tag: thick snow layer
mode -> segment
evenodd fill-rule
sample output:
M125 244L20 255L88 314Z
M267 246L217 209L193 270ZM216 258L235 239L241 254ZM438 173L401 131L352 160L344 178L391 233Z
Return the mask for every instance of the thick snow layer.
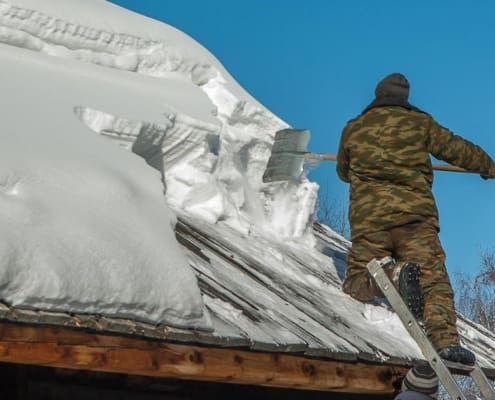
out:
M314 243L310 230L318 185L306 181L265 185L261 180L270 152L274 133L287 125L257 102L239 86L211 54L188 36L167 25L136 14L101 0L0 0L0 39L2 130L0 185L2 190L0 264L0 296L5 302L21 307L105 314L204 329L211 328L196 281L173 235L174 218L167 206L211 223L223 222L244 235L252 231L284 240Z
M106 75L95 66L88 65L84 70L78 70L76 65L56 63L56 59L1 44L0 55L3 73L0 81L1 135L2 141L0 161L0 293L3 300L15 306L111 315L188 327L209 328L197 282L174 236L173 227L176 219L166 206L158 173L149 167L137 156L123 151L90 132L74 114L74 106L81 103L104 103L108 108L118 107L125 97L128 107L139 107L144 93L131 80L125 88L116 84L113 71Z
M133 13L101 0L76 1L72 0L53 0L40 2L35 0L0 1L0 41L9 44L66 59L72 59L103 66L110 69L133 72L137 75L155 77L154 83L165 92L171 80L181 81L197 88L210 102L210 107L202 108L203 115L174 99L156 104L146 103L151 107L168 105L179 112L153 120L166 125L152 128L161 136L162 160L150 163L156 168L163 168L169 204L212 222L223 221L244 233L255 230L286 239L312 241L309 229L316 200L317 184L308 182L264 185L261 179L269 157L274 133L287 125L257 102L239 86L211 54L188 36L167 25ZM115 114L107 108L99 108L94 104L80 104L103 113L85 114L84 122L101 134L101 128L93 119L106 114L106 129L115 133L106 137L117 138L120 144L123 134L132 129L122 121L132 120L132 127L141 122L150 126L145 114L136 115L128 112ZM132 148L138 133L125 137L128 148ZM118 127L108 125L109 118L120 121Z

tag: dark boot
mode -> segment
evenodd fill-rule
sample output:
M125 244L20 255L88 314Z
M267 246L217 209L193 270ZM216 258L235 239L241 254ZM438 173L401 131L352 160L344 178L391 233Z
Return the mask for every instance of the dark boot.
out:
M473 352L459 345L452 345L438 351L439 356L440 356L448 368L462 370L472 370L475 366L476 357Z
M399 293L413 315L420 323L423 319L424 304L423 294L420 282L420 266L414 263L404 263L400 268L397 285Z

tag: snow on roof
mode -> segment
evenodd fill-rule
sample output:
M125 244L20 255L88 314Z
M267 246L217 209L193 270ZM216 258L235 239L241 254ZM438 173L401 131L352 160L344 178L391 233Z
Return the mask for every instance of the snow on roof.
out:
M224 345L246 345L256 350L299 352L329 358L405 364L421 355L394 313L382 306L361 304L342 293L340 284L348 242L321 226L315 233L312 222L318 185L303 178L300 182L263 184L261 180L276 130L288 126L244 91L210 53L186 35L169 26L132 13L101 0L0 0L1 123L0 174L0 299L10 306L0 309L0 317L7 320L35 319L44 323L55 315L79 314L108 321L105 331L126 320L144 327L140 334L156 338L175 331L174 339ZM495 369L493 335L461 319L458 326L471 347L476 349L485 367Z
M233 81L214 57L194 41L175 29L103 1L44 1L0 1L0 55L3 73L0 79L2 112L2 174L4 201L2 224L6 238L0 250L0 259L5 266L0 277L3 299L12 305L75 312L96 312L207 330L211 328L194 276L171 234L175 218L166 205L213 223L221 220L243 233L256 229L276 236L312 240L308 230L309 217L313 211L317 185L309 182L283 190L265 187L260 180L270 151L273 133L286 124L255 101ZM115 141L111 144L91 130ZM135 154L119 149L117 145L132 150Z
M336 360L350 363L361 362L405 367L421 357L419 350L398 321L398 317L385 306L362 304L341 293L339 279L333 265L338 264L347 251L347 243L323 226L315 224L315 234L318 238L320 248L333 255L329 258L316 251L312 254L265 239L247 241L238 232L220 224L214 225L182 216L176 227L177 238L183 247L191 266L195 270L213 328L209 331L176 328L161 324L150 324L108 316L25 310L0 305L0 320L59 326L193 344L244 349L248 348L256 351L303 355L313 358ZM495 335L458 315L458 327L465 344L475 351L482 366L490 377L495 377ZM266 252L273 256L266 264ZM286 269L285 275L279 272Z

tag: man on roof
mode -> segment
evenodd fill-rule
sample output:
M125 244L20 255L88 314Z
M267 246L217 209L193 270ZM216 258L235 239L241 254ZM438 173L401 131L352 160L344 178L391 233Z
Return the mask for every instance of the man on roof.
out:
M449 367L472 369L475 362L475 354L460 345L459 337L456 327L453 292L445 266L445 254L438 237L439 227L438 211L432 192L433 174L430 154L451 164L479 174L484 178L495 178L495 164L489 155L478 146L456 135L436 122L432 116L409 103L409 83L405 76L399 73L393 73L381 80L376 87L374 100L358 116L347 123L342 133L337 159L337 173L343 181L350 183L350 208L349 213L352 247L348 256L348 267L343 286L344 292L363 302L384 296L365 267L371 259L392 256L395 262L384 268L397 287L401 295L417 319L423 320L428 338Z

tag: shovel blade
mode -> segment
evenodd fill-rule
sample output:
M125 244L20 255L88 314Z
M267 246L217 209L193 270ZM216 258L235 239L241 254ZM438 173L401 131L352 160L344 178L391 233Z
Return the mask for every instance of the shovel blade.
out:
M307 151L307 147L310 137L310 132L306 129L289 129L279 130L275 135L274 143L272 148L272 152L263 177L263 182L287 181L299 179L303 171L304 155Z
M310 136L309 130L305 129L295 129L287 128L276 132L272 149L272 153L303 153L307 152L307 146L309 142Z
M300 177L303 171L304 156L301 154L291 153L276 153L271 156L263 176L263 182L268 183L268 182L285 181L298 180Z

